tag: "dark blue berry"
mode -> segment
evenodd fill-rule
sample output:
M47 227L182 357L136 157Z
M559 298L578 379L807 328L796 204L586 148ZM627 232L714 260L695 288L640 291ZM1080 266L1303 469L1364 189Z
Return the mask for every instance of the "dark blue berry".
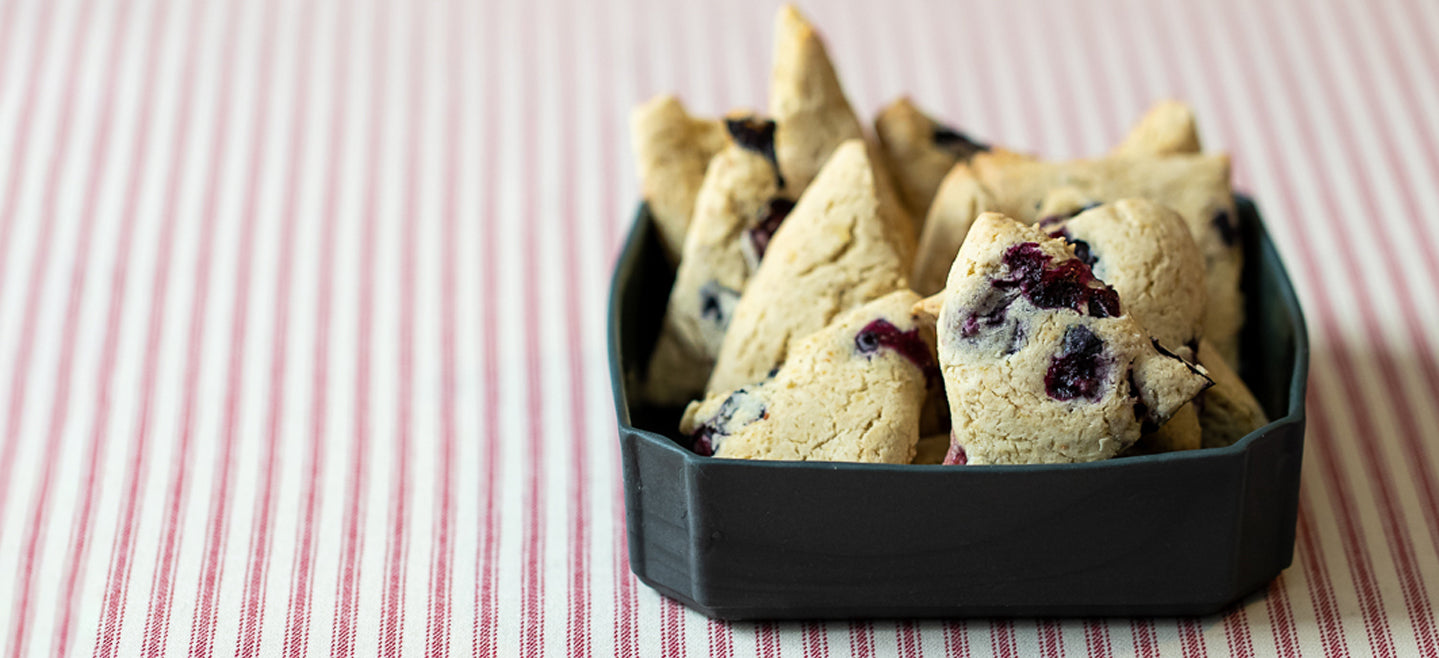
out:
M858 332L854 340L856 350L863 354L873 354L883 347L891 348L910 361L924 373L928 381L933 382L939 378L939 370L929 345L922 339L918 328L907 331L901 331L891 323L881 318L871 322Z
M953 153L962 160L968 160L976 153L989 151L991 147L987 144L975 140L963 133L941 125L936 125L932 133L932 141L938 147Z
M753 116L726 118L726 128L737 145L764 156L772 165L779 187L784 187L784 180L780 170L776 155L774 142L776 127L775 121L760 119Z
M1103 341L1085 326L1076 324L1069 326L1062 340L1060 351L1052 360L1045 376L1046 391L1050 397L1062 401L1080 398L1096 401L1100 398L1105 366L1102 356L1104 345Z
M776 197L769 200L761 211L759 220L755 227L749 230L749 236L757 257L762 259L774 234L795 205L794 201L780 197Z

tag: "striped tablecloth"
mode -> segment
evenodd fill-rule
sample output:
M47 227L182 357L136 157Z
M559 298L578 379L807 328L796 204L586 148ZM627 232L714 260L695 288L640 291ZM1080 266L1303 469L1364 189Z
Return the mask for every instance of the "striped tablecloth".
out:
M544 0L505 3L114 0L1 0L0 13L0 629L2 655L260 655L487 654L536 656L685 655L1436 655L1439 651L1439 362L1439 3L1424 0L1018 3L814 2L803 8L824 32L855 107L868 115L901 92L983 139L1056 157L1102 153L1154 98L1177 96L1196 105L1207 147L1232 152L1238 186L1258 199L1304 300L1314 344L1308 440L1295 562L1273 585L1220 615L1197 619L872 621L716 624L657 595L628 573L604 337L606 280L638 195L626 125L627 108L657 92L675 90L699 113L764 106L773 3Z

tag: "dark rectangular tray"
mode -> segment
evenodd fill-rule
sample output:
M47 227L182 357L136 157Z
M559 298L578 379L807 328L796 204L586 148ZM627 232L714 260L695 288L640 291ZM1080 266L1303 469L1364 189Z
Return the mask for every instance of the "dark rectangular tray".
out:
M622 456L630 566L643 583L707 615L724 619L987 616L1196 615L1212 613L1269 582L1292 561L1304 431L1308 345L1302 313L1290 281L1252 201L1238 198L1246 257L1247 324L1242 343L1247 365L1241 373L1274 421L1229 447L1069 465L963 467L742 461L697 456L675 440L678 409L647 409L630 403L629 381L645 365L660 324L674 273L660 251L647 210L642 205L615 270L610 299L609 350Z

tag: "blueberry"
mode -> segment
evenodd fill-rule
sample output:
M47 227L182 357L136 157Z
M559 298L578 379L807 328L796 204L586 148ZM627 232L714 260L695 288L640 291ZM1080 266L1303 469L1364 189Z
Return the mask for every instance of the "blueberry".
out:
M769 200L761 211L758 222L749 232L749 236L757 257L762 259L774 234L795 205L794 201L780 197L776 197Z
M952 152L961 159L968 160L976 153L989 151L991 147L987 144L975 140L963 133L941 125L936 125L932 133L932 141L939 148Z
M751 116L726 119L726 128L737 145L764 156L771 164L780 187L784 187L784 180L776 157L774 140L777 124L771 120L766 120Z
M1089 244L1083 240L1069 240L1066 238L1074 248L1076 257L1088 266L1092 268L1097 262L1097 257L1093 255Z
M738 415L738 426L742 427L767 416L767 412L763 404L744 387L733 392L728 396L714 415L699 426L692 435L693 439L692 450L698 454L705 456L712 455L716 446L717 438L727 436L739 427L730 427L735 423ZM748 417L739 414L748 411Z
M699 289L700 300L701 318L713 322L717 327L726 328L730 319L729 315L739 298L739 292L721 285L717 281L710 280Z
M1238 232L1238 228L1232 220L1228 212L1224 210L1218 210L1212 218L1211 223L1218 233L1226 246L1234 246L1237 242L1239 237Z
M891 348L910 361L923 372L929 382L938 380L939 370L928 344L920 337L918 328L903 332L882 317L871 322L858 332L854 340L856 350L862 354L873 354L883 347Z
M1095 317L1113 317L1121 314L1118 294L1094 277L1088 265L1077 259L1066 260L1050 268L1052 258L1042 252L1037 243L1027 242L1011 246L1004 254L1005 275L993 279L994 286L1002 288L1016 288L1038 308L1066 308Z
M1051 398L1062 401L1080 398L1096 401L1100 398L1105 365L1101 357L1104 346L1103 341L1085 326L1076 324L1068 327L1062 340L1060 351L1052 360L1045 376L1046 391Z
M1069 212L1060 214L1046 216L1038 221L1038 226L1042 229L1046 229L1051 226L1061 223L1091 209L1098 207L1103 204L1096 202L1091 202ZM1059 232L1051 232L1051 234L1057 237ZM1065 234L1066 239L1068 234Z

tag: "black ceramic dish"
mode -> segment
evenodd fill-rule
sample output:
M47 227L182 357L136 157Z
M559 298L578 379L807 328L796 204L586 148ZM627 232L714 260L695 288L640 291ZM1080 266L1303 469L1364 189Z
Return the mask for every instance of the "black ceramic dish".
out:
M642 206L613 275L609 322L610 360L622 453L630 566L643 582L707 615L726 619L983 616L1199 615L1213 612L1269 582L1292 561L1303 439L1308 346L1301 310L1287 275L1252 202L1240 198L1249 318L1243 344L1248 366L1241 372L1274 421L1227 448L1118 459L1088 464L964 467L738 461L697 456L675 441L678 410L633 407L626 377L644 366L657 333L673 275L660 252L647 210Z

